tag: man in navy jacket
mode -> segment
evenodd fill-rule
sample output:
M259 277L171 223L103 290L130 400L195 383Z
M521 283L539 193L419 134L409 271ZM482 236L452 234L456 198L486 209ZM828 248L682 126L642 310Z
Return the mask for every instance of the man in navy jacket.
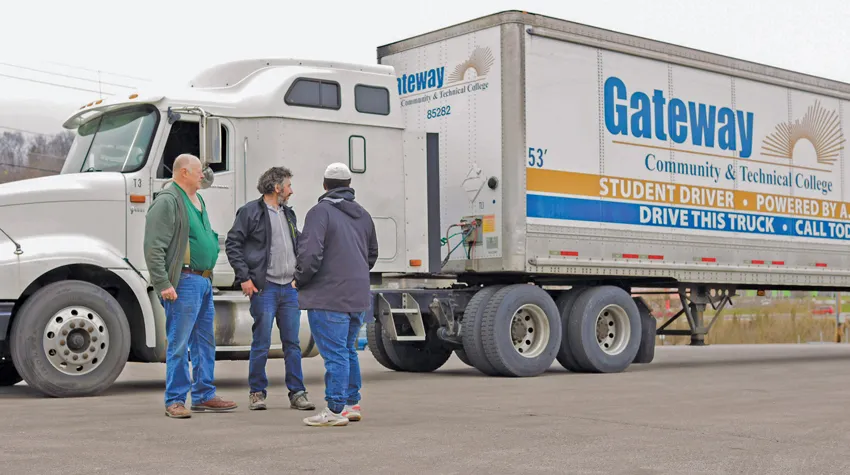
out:
M313 426L337 426L360 420L360 389L362 385L357 351L354 344L367 312L371 308L370 273L378 258L378 245L374 223L369 213L354 200L354 190L350 187L351 173L347 166L341 163L334 163L327 167L324 176L324 187L326 191L306 216L303 230L299 239L297 263L293 286L298 287L300 308L307 310L312 334L325 365L326 397L328 407L315 416L304 419L305 424Z
M283 347L285 367L285 382L289 390L290 408L304 410L315 410L315 405L308 400L303 381L299 335L301 315L297 291L292 284L296 268L296 256L299 236L295 213L286 203L292 194L291 183L292 172L284 167L272 167L259 177L257 189L263 195L256 200L248 202L237 211L236 218L226 240L226 254L244 294L250 298L250 311L254 321L249 367L250 410L265 410L268 381L265 369L270 347L273 322L277 321Z

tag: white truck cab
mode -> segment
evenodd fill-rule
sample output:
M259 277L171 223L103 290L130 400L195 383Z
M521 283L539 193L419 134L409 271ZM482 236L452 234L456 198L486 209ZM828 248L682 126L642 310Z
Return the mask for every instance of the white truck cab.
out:
M196 154L205 164L208 179L200 192L208 206L211 224L219 234L221 250L214 275L218 359L248 359L252 320L224 251L225 238L239 206L258 198L257 179L269 167L282 165L292 169L294 195L289 199L302 225L306 213L322 193L322 172L329 163L340 161L350 166L357 198L373 215L378 235L380 258L373 272L415 272L427 258L424 221L413 219L426 213L424 200L402 199L408 190L425 187L424 137L404 132L393 67L282 59L232 61L200 72L186 87L173 91L143 92L85 103L63 125L77 133L60 175L3 184L0 193L0 384L14 384L22 378L30 385L51 396L95 395L112 385L127 361L165 362L165 314L150 283L143 252L146 212L155 194L170 182L172 162L181 153ZM304 357L318 355L303 311L300 341ZM274 337L271 357L281 356L278 336Z

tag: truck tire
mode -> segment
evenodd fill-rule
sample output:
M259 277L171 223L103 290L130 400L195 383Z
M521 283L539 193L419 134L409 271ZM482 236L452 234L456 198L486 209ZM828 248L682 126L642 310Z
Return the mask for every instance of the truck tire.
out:
M470 365L482 373L489 376L496 376L500 374L494 367L487 358L481 334L481 321L488 302L496 292L504 286L489 286L481 289L471 298L464 312L461 328L461 332L465 355L469 359Z
M580 373L586 371L579 363L573 353L568 334L569 330L569 322L576 299L588 288L572 288L560 294L556 302L561 319L562 331L562 337L560 346L556 358L559 363L566 369L572 372Z
M0 387L12 386L22 381L22 379L18 373L13 363L11 362L6 362L4 363L0 363Z
M463 349L456 349L455 352L456 356L465 364L471 367L474 367Z
M13 322L11 332L11 345L12 359L18 372L30 386L51 397L80 397L97 395L108 389L121 373L127 361L130 348L130 329L123 308L106 290L85 281L66 280L47 285L36 292L24 303Z
M641 339L639 347L635 357L632 363L639 364L648 364L654 359L656 340L656 327L657 323L649 308L641 297L637 297L633 299L638 307L641 320Z
M570 314L568 334L569 344L578 364L588 372L599 373L612 373L624 371L635 358L641 339L641 323L638 309L631 296L621 288L613 286L601 286L589 289L578 296Z
M443 345L441 340L436 333L438 328L435 324L429 327L426 322L426 341L401 342L390 340L388 335L382 334L383 344L389 358L401 371L418 373L435 371L444 365L452 355L453 351Z
M527 284L514 284L498 290L488 302L482 317L481 326L481 334L487 358L500 375L514 377L529 377L541 374L551 366L555 359L560 346L562 334L560 314L554 301L548 293L539 287Z
M395 371L402 371L396 364L392 362L387 353L382 338L382 325L379 319L375 317L374 321L367 323L367 346L373 356L378 362L380 364L386 368Z

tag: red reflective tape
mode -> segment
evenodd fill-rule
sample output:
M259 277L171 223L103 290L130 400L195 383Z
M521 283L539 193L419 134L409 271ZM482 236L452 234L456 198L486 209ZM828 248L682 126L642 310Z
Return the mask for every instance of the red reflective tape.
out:
M827 264L825 263L815 263L816 267L820 267L825 268L827 267Z
M761 265L765 264L765 261L761 260L754 260L750 262L755 265Z
M700 260L702 260L702 262L709 262L713 263L716 262L716 258L710 257L704 257Z
M784 261L772 261L771 264L774 265L781 266L785 265Z
M576 257L580 254L578 252L574 251L560 251L560 255L563 256L569 256Z
M655 260L662 260L665 258L661 255L650 255L649 254L648 259Z
M628 259L638 259L640 255L636 254L623 254L623 258Z

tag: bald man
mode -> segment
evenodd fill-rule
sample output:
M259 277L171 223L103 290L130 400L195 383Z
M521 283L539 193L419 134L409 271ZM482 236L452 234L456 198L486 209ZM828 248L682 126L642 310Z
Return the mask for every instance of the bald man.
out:
M197 193L204 177L201 161L191 154L182 154L176 158L173 167L173 183L155 195L147 214L144 241L144 253L151 281L165 310L167 338L165 408L166 416L174 418L190 418L192 413L184 406L190 388L192 395L192 412L223 412L235 409L237 404L217 396L214 382L215 349L212 274L219 252L218 235L211 227L204 201ZM189 371L189 357L187 350L191 352L193 375Z

